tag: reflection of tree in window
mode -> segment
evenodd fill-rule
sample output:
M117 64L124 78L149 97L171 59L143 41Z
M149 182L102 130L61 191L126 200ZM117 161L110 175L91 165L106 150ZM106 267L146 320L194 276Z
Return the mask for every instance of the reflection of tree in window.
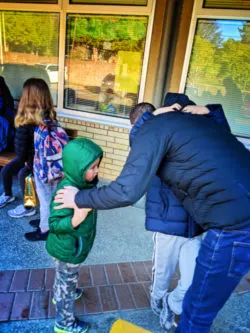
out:
M77 105L84 110L95 112L115 113L126 117L130 109L137 101L146 36L147 26L147 18L138 16L116 16L69 14L67 18L67 28L66 51L67 56L66 65L68 69L69 77L68 86L77 91ZM113 82L111 86L105 88L105 81ZM120 68L127 69L120 74ZM107 80L109 76L113 80Z
M247 109L249 104L250 88L250 25L248 21L226 20L209 20L199 19L192 51L185 92L198 104L215 103L222 103L232 127L238 132L249 131L249 127L245 120L239 118L249 116ZM243 128L243 122L245 127Z
M58 40L59 18L58 14L36 13L32 13L8 12L4 12L4 17L6 36L6 42L8 50L10 51L26 53L33 53L39 55L54 56L58 56Z
M108 60L107 56L110 57L121 50L128 51L143 51L145 44L146 27L147 23L146 19L131 18L129 19L107 17L86 17L76 16L71 18L68 29L68 33L71 41L67 44L71 46L71 53L75 47L80 46L85 47L93 51L94 47L98 52L98 60L99 58L99 53L103 53L102 60ZM103 44L108 41L112 42L110 50L103 50ZM75 52L73 56L76 56Z

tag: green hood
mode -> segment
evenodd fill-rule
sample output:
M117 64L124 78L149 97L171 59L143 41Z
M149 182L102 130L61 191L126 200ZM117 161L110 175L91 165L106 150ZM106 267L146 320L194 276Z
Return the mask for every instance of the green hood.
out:
M55 193L54 192L51 203L49 223L50 231L47 240L46 246L47 250L51 256L61 261L76 264L83 262L91 249L96 235L96 226L97 214L95 210L90 211L83 223L80 224L77 228L73 228L72 221L74 210L66 208L58 210L54 209L58 204L54 202ZM102 158L102 151L100 147L90 140L82 138L78 138L69 142L65 147L63 151L63 164L65 176L57 188L57 191L65 186L74 186L80 189L87 189L94 186L93 182L88 184L85 180L85 174L91 164L98 158Z
M63 150L62 160L63 162L63 168L66 179L67 178L80 189L84 188L88 185L85 179L85 175L88 169L93 162L98 158L102 158L103 153L101 148L91 140L84 138L78 138L71 141L67 144Z

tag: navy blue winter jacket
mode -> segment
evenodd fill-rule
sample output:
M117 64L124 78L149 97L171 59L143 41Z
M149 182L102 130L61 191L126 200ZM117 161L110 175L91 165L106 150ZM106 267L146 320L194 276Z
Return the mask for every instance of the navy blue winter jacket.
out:
M146 221L145 225L147 230L185 237L191 238L200 234L204 231L194 220L188 213L173 192L165 183L161 181L159 177L155 176L152 181L146 196ZM216 122L226 126L229 130L229 126L226 119L221 105L208 105L210 113L205 116L212 117ZM147 120L155 116L149 112L145 112L134 125L130 133L130 146L131 146L135 136L139 129Z
M250 153L240 141L227 130L213 120L197 115L173 111L163 114L148 120L141 126L135 137L126 163L119 177L108 185L97 189L80 191L76 194L75 201L79 208L89 207L99 209L108 209L131 205L137 201L148 189L156 173L162 181L168 185L194 220L205 230L216 228L232 230L250 226Z
M12 148L12 144L14 139L15 130L14 132L14 117L15 115L13 109L6 103L5 103L4 99L1 95L0 98L0 152L2 152Z

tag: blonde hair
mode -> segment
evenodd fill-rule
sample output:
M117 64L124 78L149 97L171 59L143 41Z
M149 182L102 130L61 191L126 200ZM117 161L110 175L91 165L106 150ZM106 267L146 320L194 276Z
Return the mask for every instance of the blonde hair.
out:
M23 90L21 98L19 102L17 115L15 119L15 126L17 127L30 124L37 125L44 124L45 113L51 120L55 119L56 114L54 110L53 101L49 88L47 84L43 79L35 78L30 78L24 83Z

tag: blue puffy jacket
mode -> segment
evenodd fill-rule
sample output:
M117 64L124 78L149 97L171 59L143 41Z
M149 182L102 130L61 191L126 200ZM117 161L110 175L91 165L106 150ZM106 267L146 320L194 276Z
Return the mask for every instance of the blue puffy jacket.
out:
M5 103L4 99L1 95L0 98L0 152L2 152L12 148L12 143L13 145L15 131L14 130L14 117L15 115L13 110L12 105L8 105L8 103Z
M138 201L149 188L153 178L157 174L163 182L168 185L194 220L205 230L217 228L228 230L238 230L250 226L250 153L236 137L212 119L193 114L175 111L158 115L146 121L139 129L133 141L129 155L123 169L117 179L108 185L96 189L80 191L75 195L75 203L80 208L109 209L128 206Z
M146 229L151 231L191 238L200 234L204 231L194 220L188 213L181 203L179 199L175 196L173 192L165 183L161 181L159 177L155 176L152 181L150 186L148 189L146 197ZM207 105L210 111L206 116L213 118L216 122L225 126L229 131L230 129L221 106L222 105ZM148 120L155 116L149 112L145 112L134 125L130 133L130 146L139 128Z

